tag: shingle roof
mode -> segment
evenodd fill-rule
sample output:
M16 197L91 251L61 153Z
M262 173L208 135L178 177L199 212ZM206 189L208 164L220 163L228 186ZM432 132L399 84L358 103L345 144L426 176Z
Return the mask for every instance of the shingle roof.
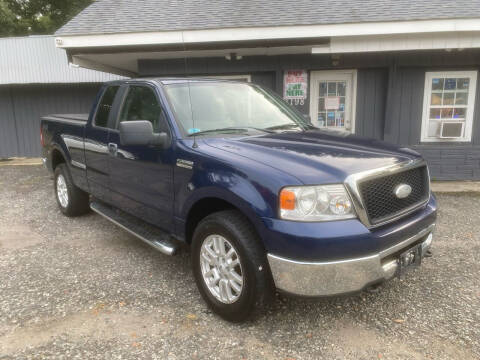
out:
M18 84L69 83L100 83L112 80L121 79L122 77L98 71L72 67L68 65L67 56L64 50L56 48L55 43L55 38L52 36L32 36L26 37L0 38L0 85L9 84Z
M58 31L56 35L93 34L204 29L240 27L275 26L327 24L436 19L463 18L480 17L480 0L454 0L450 1L440 0L135 0L97 0Z

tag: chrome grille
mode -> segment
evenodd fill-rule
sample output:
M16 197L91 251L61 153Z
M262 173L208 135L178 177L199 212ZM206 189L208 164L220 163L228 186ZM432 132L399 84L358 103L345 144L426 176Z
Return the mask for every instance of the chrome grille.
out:
M358 184L360 196L370 224L375 225L385 221L416 207L428 200L429 194L429 181L427 168L424 164L423 166L418 167L362 181ZM394 193L396 187L401 184L407 184L411 186L412 192L406 198L400 199Z

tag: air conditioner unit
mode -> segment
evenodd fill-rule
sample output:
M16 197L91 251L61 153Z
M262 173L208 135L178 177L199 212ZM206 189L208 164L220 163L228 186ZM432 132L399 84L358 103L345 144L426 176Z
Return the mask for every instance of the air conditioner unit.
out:
M441 123L440 134L440 138L447 139L452 139L459 138L463 137L464 125L466 124L463 122L457 122L459 121L451 122L447 122L445 121Z

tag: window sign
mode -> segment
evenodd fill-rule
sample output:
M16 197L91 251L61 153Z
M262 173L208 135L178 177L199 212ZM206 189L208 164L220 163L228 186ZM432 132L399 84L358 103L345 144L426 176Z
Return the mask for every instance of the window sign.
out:
M330 97L325 97L325 110L339 110L340 108L340 97L338 96L328 96Z
M304 70L287 70L284 74L284 99L288 101L292 105L304 105L304 102L307 96L307 85L308 81L307 76L307 72Z

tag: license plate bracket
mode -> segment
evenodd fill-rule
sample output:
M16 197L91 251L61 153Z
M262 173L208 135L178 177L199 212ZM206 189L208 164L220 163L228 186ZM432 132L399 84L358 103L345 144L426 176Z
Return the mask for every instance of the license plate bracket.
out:
M397 273L399 277L400 276L411 270L420 266L422 258L422 248L421 243L417 245L412 247L400 254L398 258L398 269Z

